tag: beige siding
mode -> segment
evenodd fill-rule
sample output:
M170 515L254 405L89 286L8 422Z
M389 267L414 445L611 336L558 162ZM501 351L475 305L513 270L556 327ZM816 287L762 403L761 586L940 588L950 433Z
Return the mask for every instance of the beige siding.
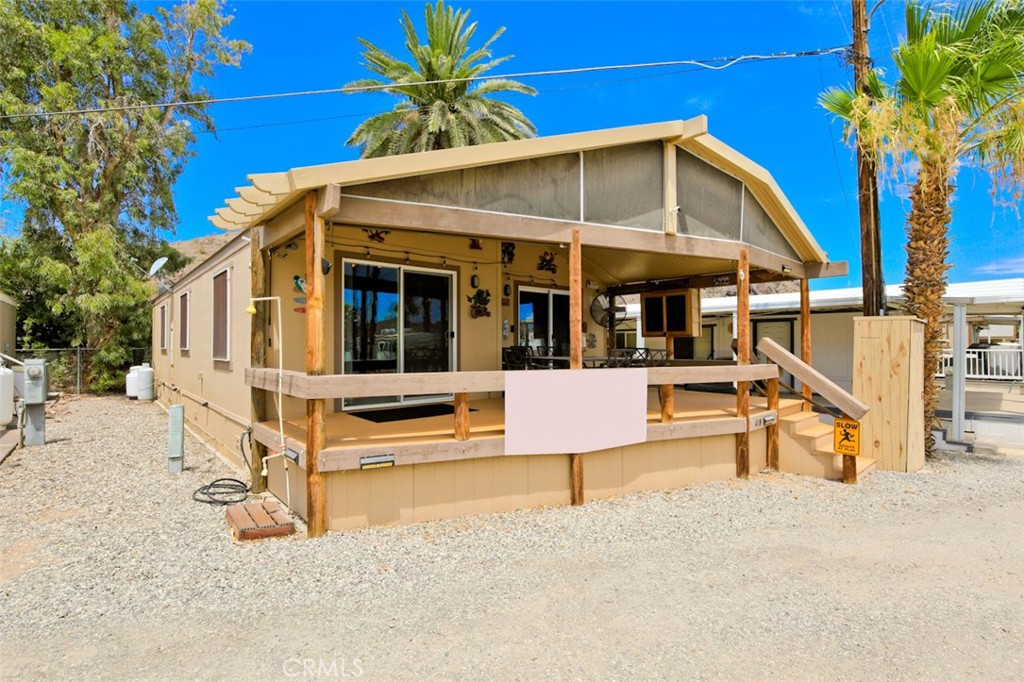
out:
M16 348L16 321L17 309L12 299L1 293L0 294L0 352L10 355L13 355Z
M211 446L238 463L237 437L249 424L249 390L244 384L244 370L249 366L250 356L249 346L250 334L249 317L244 311L250 296L249 248L247 242L236 240L174 286L173 292L157 298L153 307L153 358L158 400L165 405L179 403L184 404L187 425L202 435ZM229 273L230 361L213 361L213 277L226 269ZM178 296L186 291L190 293L189 350L180 350L178 334L180 328ZM164 304L168 308L168 341L166 349L160 350L160 308Z

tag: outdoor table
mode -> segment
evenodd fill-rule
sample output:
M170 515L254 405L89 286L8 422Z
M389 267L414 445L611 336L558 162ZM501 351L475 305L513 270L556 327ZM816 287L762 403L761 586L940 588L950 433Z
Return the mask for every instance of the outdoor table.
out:
M568 368L570 360L570 356L540 356L532 358L533 365L551 369L558 368ZM608 364L609 358L605 356L583 356L582 361L585 366L598 367Z

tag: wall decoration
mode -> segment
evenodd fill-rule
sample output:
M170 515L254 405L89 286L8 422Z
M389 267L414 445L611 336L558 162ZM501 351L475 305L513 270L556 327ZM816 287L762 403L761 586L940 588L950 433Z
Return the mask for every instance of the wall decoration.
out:
M501 244L501 259L502 265L510 265L514 264L516 253L516 245L512 242L503 242Z
M480 280L478 274L473 274L470 279L470 284L471 288L479 288Z
M302 296L303 297L295 297L293 298L293 302L297 304L304 305L306 302L306 297Z
M511 297L512 293L512 288L511 284L507 283L503 285L503 296L506 297Z
M597 335L592 332L585 334L585 347L588 349L595 349L597 346Z
M293 311L301 314L305 314L306 312L306 308L304 307L297 307L293 309Z
M469 248L472 250L483 250L483 248L480 238L469 238Z
M367 236L368 240L377 243L384 243L386 235L390 234L389 230L362 228L362 230Z
M472 296L467 296L467 299L470 304L470 316L473 318L486 317L490 317L491 314L488 308L491 300L491 295L489 290L482 289L478 289Z
M294 291L299 293L306 294L306 281L304 277L299 275L293 275L293 281Z
M557 266L554 261L556 256L555 252L551 251L545 251L541 253L537 267L537 271L546 271L556 275L557 272Z

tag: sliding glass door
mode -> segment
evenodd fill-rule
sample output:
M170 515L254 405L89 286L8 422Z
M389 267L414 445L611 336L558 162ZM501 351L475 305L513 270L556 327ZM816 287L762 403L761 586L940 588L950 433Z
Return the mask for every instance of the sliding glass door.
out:
M525 287L520 287L518 305L518 340L520 345L526 345L536 348L547 346L552 348L551 356L569 356L569 294L565 291Z
M345 259L342 307L343 374L365 374L455 371L455 343L455 280L452 272ZM449 399L450 395L412 396L393 395L377 397L344 399L344 408L360 408Z

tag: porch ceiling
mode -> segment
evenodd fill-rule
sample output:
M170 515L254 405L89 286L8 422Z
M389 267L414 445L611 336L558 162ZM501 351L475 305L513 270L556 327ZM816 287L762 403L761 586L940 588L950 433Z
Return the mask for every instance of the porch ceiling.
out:
M610 284L617 284L671 279L693 275L703 275L735 272L735 261L641 251L636 251L584 246L583 251L584 268L593 272L594 276Z

